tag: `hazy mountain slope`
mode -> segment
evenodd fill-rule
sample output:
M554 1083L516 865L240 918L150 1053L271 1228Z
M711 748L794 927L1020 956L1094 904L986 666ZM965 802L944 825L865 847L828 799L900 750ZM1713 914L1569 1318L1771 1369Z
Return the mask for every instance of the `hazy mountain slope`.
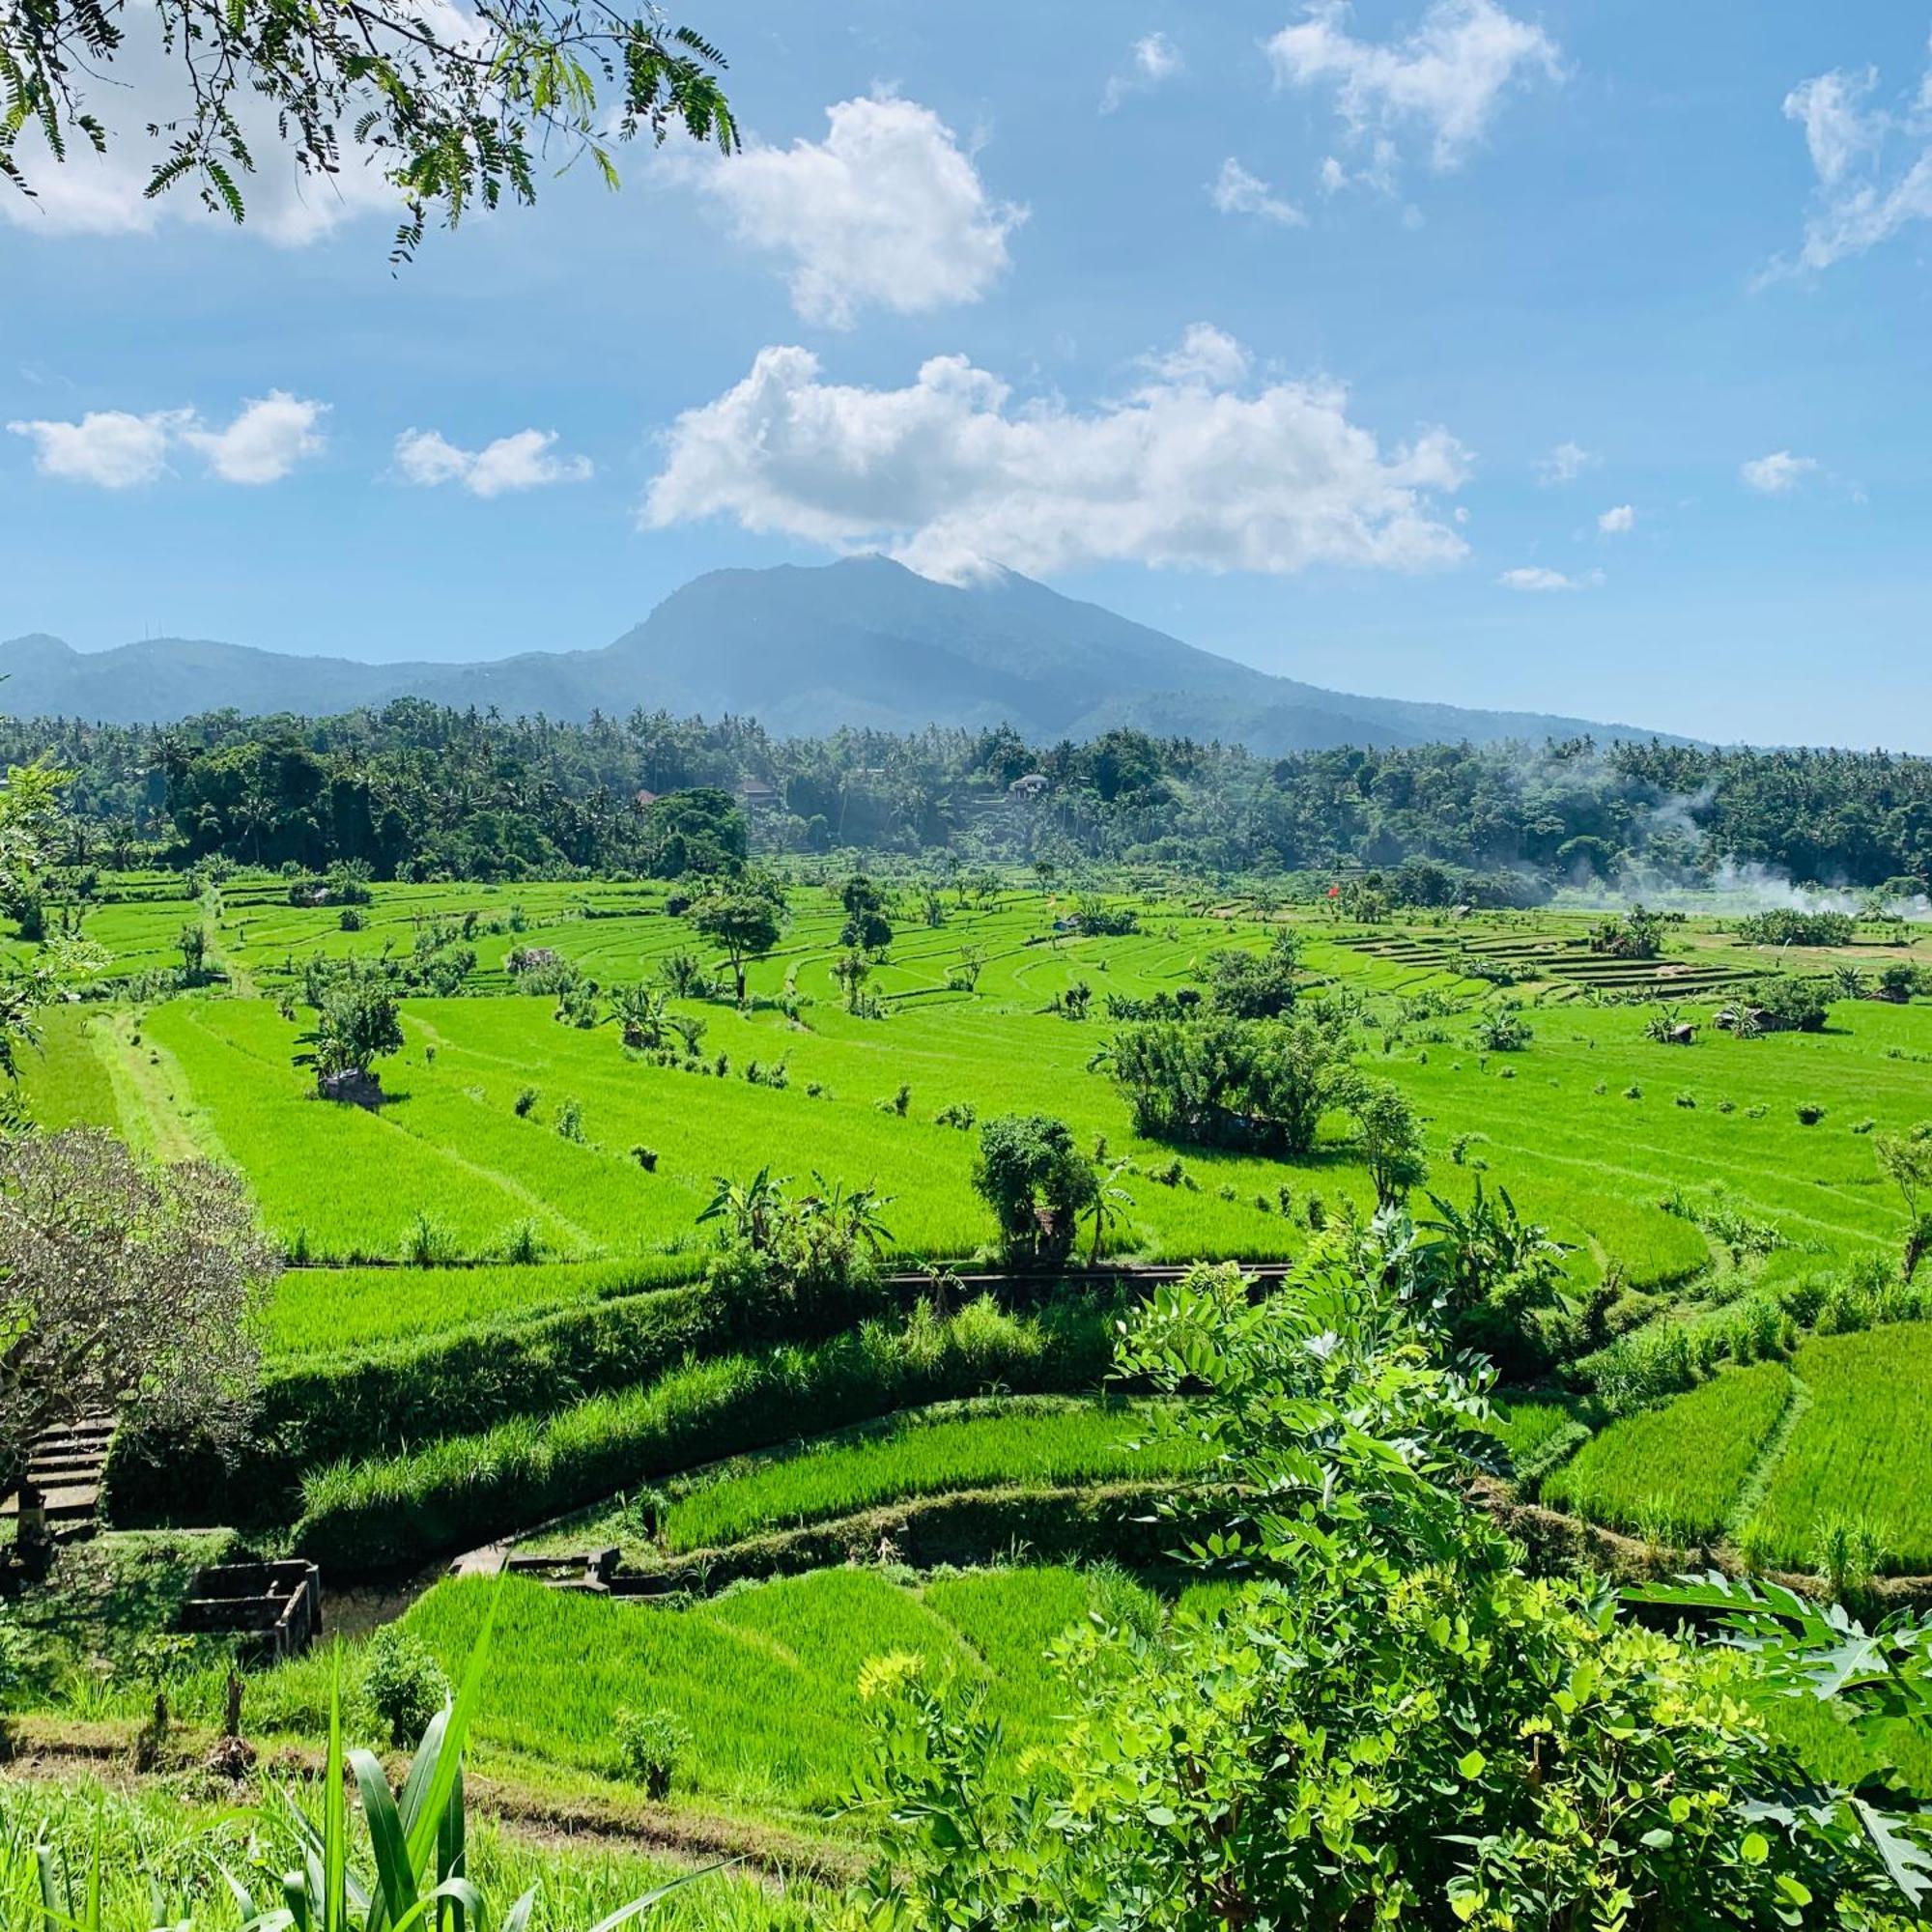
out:
M755 716L776 732L822 732L845 724L914 730L931 723L975 726L1010 723L1035 741L1085 737L1118 724L1245 743L1262 753L1339 744L1571 735L1645 735L1629 726L1339 694L1256 670L1009 573L962 587L934 583L882 558L852 558L829 566L711 572L671 594L642 623L602 650L535 652L484 663L372 665L345 658L301 657L201 640L158 639L83 654L43 635L0 644L0 703L16 716L64 715L124 723L170 721L208 709L325 714L412 695L449 704L569 718L643 709Z

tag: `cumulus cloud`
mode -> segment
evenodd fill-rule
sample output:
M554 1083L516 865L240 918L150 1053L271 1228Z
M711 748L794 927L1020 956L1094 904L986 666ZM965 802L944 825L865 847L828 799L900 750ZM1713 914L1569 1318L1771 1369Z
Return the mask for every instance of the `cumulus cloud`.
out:
M842 552L883 548L928 576L958 581L992 563L1044 575L1114 559L1175 567L1289 573L1319 563L1414 570L1459 561L1467 549L1435 502L1466 480L1466 454L1438 427L1390 450L1349 417L1347 390L1328 381L1251 381L1245 351L1222 332L1201 324L1169 355L1149 359L1137 387L1084 411L1055 400L1019 404L1006 383L958 355L932 357L904 388L831 384L805 348L767 347L736 386L677 419L639 518L655 529L724 515L752 531L782 533Z
M224 429L211 430L193 422L183 427L180 440L205 456L212 472L225 482L259 485L280 481L303 458L319 453L325 442L319 427L327 406L275 389L265 398L249 402Z
M10 420L8 430L34 442L36 468L42 474L109 489L124 489L155 481L164 472L169 442L183 417L183 412L161 412L139 415L120 411L91 412L77 421Z
M1485 135L1506 94L1542 78L1554 80L1562 74L1558 46L1539 26L1514 17L1492 0L1433 0L1412 33L1385 43L1362 40L1348 32L1348 0L1311 0L1304 17L1263 43L1281 86L1332 86L1343 121L1354 139L1363 140L1418 128L1430 141L1430 161L1436 170L1454 169Z
M1500 585L1514 591L1531 593L1548 593L1567 592L1599 585L1603 582L1602 572L1593 572L1582 578L1574 578L1560 571L1540 566L1526 566L1504 571L1497 580Z
M1026 216L1023 208L991 199L970 156L936 113L915 102L887 95L840 101L828 109L829 132L824 142L798 141L787 150L753 142L729 164L684 162L680 171L720 213L739 240L784 264L793 305L803 319L845 329L868 307L913 315L981 298L1009 266L1008 238Z
M301 459L320 453L326 442L319 427L328 406L277 389L245 404L224 428L210 427L190 409L137 414L117 411L89 412L77 421L38 420L9 422L8 430L34 442L36 468L42 474L108 489L124 489L155 482L167 471L170 451L184 447L197 453L216 479L240 485L263 485L282 480Z
M1300 209L1276 193L1269 184L1245 168L1236 157L1224 159L1219 174L1208 189L1213 206L1224 213L1249 214L1285 226L1304 226L1307 218Z
M1571 483L1600 460L1596 456L1574 441L1567 440L1555 446L1536 467L1538 481L1547 486L1561 485Z
M1786 94L1783 114L1802 128L1817 183L1813 205L1796 259L1779 258L1766 272L1767 279L1797 272L1816 272L1882 243L1912 222L1932 219L1932 67L1906 99L1890 107L1873 102L1880 76L1875 67L1856 72L1834 71L1804 81Z
M411 429L398 436L393 453L398 473L410 484L428 487L453 482L477 497L490 498L505 494L585 480L593 473L588 458L554 454L557 433L529 428L499 438L476 450L462 449L438 432Z
M1100 103L1102 113L1113 113L1131 96L1154 89L1182 71L1184 63L1178 47L1164 32L1154 31L1133 42L1127 70L1109 78Z
M1787 495L1794 491L1805 475L1818 467L1814 459L1794 455L1790 450L1782 450L1742 463L1740 473L1743 482L1753 491L1768 496Z
M1634 508L1630 504L1623 504L1605 510L1598 519L1598 527L1600 532L1606 535L1617 535L1628 534L1634 530L1636 519Z

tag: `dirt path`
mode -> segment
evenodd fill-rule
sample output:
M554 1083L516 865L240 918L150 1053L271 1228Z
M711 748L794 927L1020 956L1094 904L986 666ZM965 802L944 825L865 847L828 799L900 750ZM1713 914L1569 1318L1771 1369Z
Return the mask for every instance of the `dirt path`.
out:
M499 1769L465 1770L468 1805L522 1841L551 1849L568 1849L586 1840L668 1861L703 1865L730 1859L776 1890L793 1882L846 1883L858 1877L868 1862L864 1849L777 1826L685 1806L657 1804L619 1792L560 1792L526 1783ZM83 1776L121 1793L180 1788L182 1775L204 1767L216 1742L212 1730L174 1728L151 1771L136 1771L132 1753L137 1727L131 1720L71 1721L33 1713L14 1719L15 1751L0 1776L65 1786ZM265 1747L256 1776L317 1776L323 1766L322 1750L291 1744ZM391 1753L385 1763L393 1783L399 1784L409 1766L403 1755ZM244 1779L233 1787L239 1799L250 1789Z
M124 1009L102 1012L89 1022L88 1037L109 1076L124 1137L138 1151L165 1163L200 1159L226 1160L226 1152L206 1115L188 1099L189 1084L176 1058L141 1029L137 1015Z

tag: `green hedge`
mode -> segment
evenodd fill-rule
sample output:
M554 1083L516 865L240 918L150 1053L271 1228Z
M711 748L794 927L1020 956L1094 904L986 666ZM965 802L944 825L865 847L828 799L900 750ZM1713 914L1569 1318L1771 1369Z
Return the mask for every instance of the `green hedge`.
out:
M890 1410L984 1391L1041 1392L1099 1386L1111 1359L1112 1311L1063 1299L1034 1317L1016 1317L984 1297L945 1319L920 1305L903 1321L871 1321L828 1342L696 1360L641 1386L590 1398L546 1421L522 1416L477 1434L446 1436L418 1451L374 1460L338 1463L307 1478L295 1547L334 1571L395 1570L526 1528L575 1507L708 1461L844 1426Z

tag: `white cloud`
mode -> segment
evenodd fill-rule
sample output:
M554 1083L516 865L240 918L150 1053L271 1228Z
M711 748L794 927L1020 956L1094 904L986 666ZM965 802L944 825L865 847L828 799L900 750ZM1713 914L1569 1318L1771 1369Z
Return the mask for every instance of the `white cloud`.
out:
M1624 504L1605 509L1598 519L1599 532L1608 535L1623 535L1634 531L1636 516L1634 505Z
M1874 67L1856 73L1836 70L1804 81L1786 94L1784 115L1803 128L1817 183L1814 204L1795 262L1779 258L1767 270L1765 280L1796 272L1816 272L1878 245L1914 221L1932 219L1932 66L1912 97L1898 109L1871 104L1880 77Z
M1506 92L1543 77L1554 80L1562 74L1557 45L1540 27L1508 14L1494 0L1432 0L1417 28L1403 39L1382 43L1360 40L1348 33L1348 0L1310 0L1305 17L1264 42L1279 84L1305 87L1332 84L1342 118L1354 138L1392 133L1413 124L1430 138L1432 166L1451 170L1483 138Z
M8 431L34 441L36 469L43 474L108 489L123 489L153 482L165 471L169 440L183 421L183 412L159 412L142 415L117 411L89 412L77 422L51 420L9 421Z
M1215 208L1225 213L1250 214L1286 226L1304 226L1307 218L1300 209L1275 193L1270 185L1246 169L1236 158L1225 158L1217 178L1209 186L1209 196Z
M213 472L223 481L256 486L282 480L300 459L319 453L326 443L318 426L328 406L276 389L264 398L248 402L225 429L213 432L193 423L183 427L180 440L205 456Z
M412 429L397 437L394 453L397 469L407 482L426 488L453 482L478 497L489 498L504 494L587 479L593 472L589 459L580 456L565 457L553 453L557 433L529 428L496 440L475 452L460 448L438 432Z
M1497 580L1498 584L1514 591L1531 593L1552 593L1573 591L1601 585L1604 580L1602 573L1593 571L1583 578L1574 578L1552 568L1526 566L1504 571Z
M1789 449L1744 462L1740 472L1743 482L1753 491L1769 496L1791 494L1806 474L1817 468L1815 459L1794 455Z
M1599 458L1574 441L1566 440L1556 446L1536 465L1538 482L1548 486L1567 484L1577 479L1585 469L1595 466Z
M191 410L161 411L139 415L118 411L90 412L77 421L14 421L6 427L35 443L37 469L42 474L120 490L154 482L166 472L169 451L180 446L192 449L204 459L213 477L243 486L279 482L303 458L319 453L326 443L318 426L328 406L278 390L245 404L225 428L212 429Z
M724 514L752 531L778 531L841 552L883 548L929 576L958 580L992 562L1044 574L1120 558L1156 566L1287 573L1320 562L1410 570L1456 562L1467 550L1435 500L1466 480L1466 454L1444 430L1430 429L1390 451L1347 416L1347 390L1329 382L1245 383L1246 354L1220 331L1197 325L1175 355L1153 360L1139 387L1084 412L1057 400L1019 405L1005 383L957 355L930 358L908 386L886 390L825 383L817 357L800 347L767 347L738 385L678 418L639 516L650 528Z
M1132 95L1153 89L1180 72L1184 64L1179 49L1165 32L1154 31L1132 43L1128 71L1110 77L1103 94L1101 108L1102 113L1113 113Z
M1208 323L1190 324L1177 348L1142 358L1142 365L1169 384L1204 383L1213 387L1234 388L1247 379L1251 358L1245 347L1233 335Z
M684 160L679 171L720 209L738 239L787 263L792 304L804 320L849 328L867 307L913 315L982 298L1009 267L1008 238L1025 217L1024 209L990 199L971 157L936 113L913 101L881 96L845 100L828 108L829 132L822 144L800 140L787 150L753 143L729 162Z

